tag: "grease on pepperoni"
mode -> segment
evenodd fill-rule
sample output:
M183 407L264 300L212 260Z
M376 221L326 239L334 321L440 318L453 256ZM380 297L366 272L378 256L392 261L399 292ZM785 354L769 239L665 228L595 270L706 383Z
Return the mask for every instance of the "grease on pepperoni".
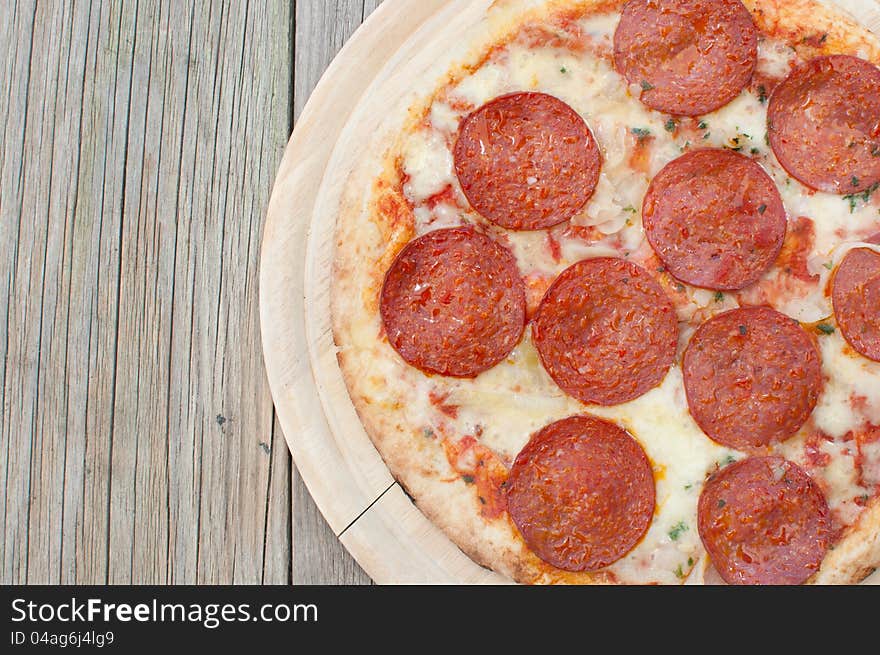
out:
M770 144L781 165L795 178L811 188L837 194L848 194L864 191L880 181L880 68L864 60L848 55L833 55L814 58L791 73L773 92L768 107L768 133Z
M710 112L727 104L749 83L757 62L757 31L748 11L739 0L630 0L623 9L622 16L614 35L614 57L617 70L633 85L641 86L640 100L651 108L674 115L694 116Z
M384 328L390 343L406 362L425 372L457 377L473 377L502 361L518 343L524 330L526 306L524 285L513 256L508 250L472 227L456 227L430 232L412 241L399 253L386 274L380 297L380 312Z
M580 261L567 269L559 276L544 296L532 324L532 335L543 366L558 385L568 394L587 404L614 405L634 399L661 383L674 359L678 335L678 325L673 305L658 283L644 268L622 259L602 257Z
M641 540L651 523L655 505L655 485L650 463L640 444L622 428L611 422L588 416L574 416L552 423L535 434L517 457L508 477L508 511L528 547L542 559L558 568L570 571L592 571L607 566L625 555Z
M809 417L815 406L822 388L821 359L815 343L804 329L794 320L768 307L749 307L727 311L703 323L689 340L682 362L685 389L690 413L703 432L719 444L742 450L758 449L791 437Z
M652 180L643 202L643 221L648 241L673 276L692 285L719 290L738 290L754 282L776 261L782 247L786 230L786 213L780 196L773 181L757 162L730 150L720 149L702 149L689 152L666 165Z
M584 206L592 194L598 181L601 164L599 149L586 123L570 106L550 95L529 92L500 96L479 108L462 121L453 154L455 169L464 194L477 212L498 225L513 230L534 230L546 228L569 219Z
M867 248L856 248L847 253L836 271L832 285L832 301L836 320L846 341L859 353L872 360L880 361L880 254Z
M832 522L826 500L816 483L799 466L778 456L748 458L724 468L706 482L698 503L698 523L700 537L716 569L728 584L801 584L817 571L833 537Z

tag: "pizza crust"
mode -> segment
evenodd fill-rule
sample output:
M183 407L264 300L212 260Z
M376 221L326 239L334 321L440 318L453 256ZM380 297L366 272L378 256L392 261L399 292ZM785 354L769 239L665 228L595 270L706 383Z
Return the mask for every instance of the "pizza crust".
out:
M861 515L856 523L848 529L844 535L825 556L819 571L809 580L813 584L854 584L860 582L873 573L880 564L880 499L875 497Z
M571 573L552 568L529 551L506 513L492 520L481 516L475 490L450 464L440 434L427 435L409 413L413 396L427 393L426 376L402 363L383 335L378 316L378 298L385 270L402 247L414 236L416 219L403 191L404 176L400 161L403 137L423 120L431 99L410 107L405 115L391 116L368 150L375 155L360 162L346 182L339 211L331 290L331 317L338 362L354 406L370 438L393 475L420 510L475 562L522 583L611 583L620 581L610 569L592 573ZM778 32L784 25L791 38L802 37L820 27L829 35L822 45L822 51L856 51L864 57L880 63L880 44L852 20L810 0L745 0L761 29ZM880 563L880 499L875 497L826 557L812 582L823 584L859 582ZM507 14L484 35L486 43L505 39L518 25L511 15L534 17L537 9L530 9L524 14ZM483 48L477 47L458 65L453 65L440 87L468 75L482 58ZM492 10L516 11L524 4L515 0L496 0ZM563 6L588 6L591 2L552 2L544 10L557 10ZM614 1L591 3L604 9L623 4ZM582 413L593 409L580 406Z

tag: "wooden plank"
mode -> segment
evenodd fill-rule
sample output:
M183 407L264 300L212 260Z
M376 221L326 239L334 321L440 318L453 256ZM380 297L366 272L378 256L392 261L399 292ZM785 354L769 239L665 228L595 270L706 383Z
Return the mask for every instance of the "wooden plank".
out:
M21 0L0 14L3 59L0 92L0 236L9 251L0 260L0 395L0 448L5 455L0 555L2 583L205 582L287 582L290 578L290 462L280 430L273 430L272 407L260 349L257 300L259 242L271 183L290 130L292 7L282 0L241 3L94 0L90 3L43 3Z
M137 221L126 221L123 237L119 370L128 372L117 385L113 472L124 491L114 493L111 508L111 581L257 582L261 577L272 437L271 401L262 368L256 308L256 276L259 238L269 183L285 141L288 122L288 5L282 2L221 4L208 2L175 16L186 4L138 5L138 36L149 31L149 55L160 66L164 39L171 39L165 72L154 81L146 47L135 68L135 87L144 90L146 101L130 122L130 145L154 133L161 146L157 154L128 162L125 209L137 207ZM185 90L168 89L170 80L186 80ZM156 387L169 389L166 397L150 392ZM156 203L167 197L171 204L159 208Z
M167 348L173 318L172 295L176 226L172 217L162 216L158 204L169 192L168 183L179 175L179 162L172 153L172 142L180 139L177 126L164 124L166 101L170 111L180 112L179 92L167 96L161 66L168 63L171 43L159 33L170 19L155 0L146 0L135 5L132 72L126 160L124 171L118 340L111 467L109 583L163 583L167 562L169 476L165 424L168 413L167 398L159 390L168 388L169 381Z
M293 504L291 500L292 480L291 456L276 416L273 423L271 450L271 464L266 495L267 499L266 526L264 532L263 567L261 584L286 584L292 581L293 558L292 551L292 514Z
M337 52L369 13L373 11L381 0L338 0L332 3L321 0L296 0L294 58L294 116L297 120L312 91ZM320 513L294 466L292 478L293 544L293 583L298 584L367 584L370 580L341 544Z
M13 12L3 11L3 32L7 46L6 59L12 62L12 76L4 76L2 94L5 120L1 187L3 244L11 244L11 256L3 258L5 323L3 419L0 423L6 460L4 499L4 580L25 584L28 579L29 534L31 483L31 463L39 403L37 395L42 352L40 346L43 293L43 269L46 256L47 222L46 208L37 206L36 195L27 193L28 188L48 179L46 168L52 160L43 144L41 124L34 119L43 113L46 106L35 98L45 83L47 67L33 47L34 37L39 30L34 2L16 4Z
M69 276L67 314L66 369L63 382L68 394L66 424L58 427L66 432L62 542L61 583L105 582L108 535L109 448L112 419L116 340L119 257L118 241L121 216L121 177L117 174L124 164L129 84L127 65L131 53L121 43L129 32L123 32L120 14L105 6L88 8L86 24L78 23L70 38L85 47L85 57L78 76L67 77L72 89L80 85L78 133L71 136L69 147L78 168L70 183L75 191L75 203L66 216L68 259L64 268ZM99 54L104 52L118 53L113 59Z
M48 185L44 194L27 194L47 223L42 289L39 380L31 456L31 490L28 529L28 582L57 583L74 575L76 549L62 539L66 529L74 530L79 506L70 503L77 495L67 493L68 488L82 488L82 432L73 432L67 428L74 419L70 392L83 390L82 383L67 384L70 371L82 366L87 348L78 349L80 311L74 291L81 287L74 282L78 267L77 226L71 223L72 210L79 200L77 184L79 161L70 151L79 141L84 106L82 100L82 80L86 63L86 43L78 38L88 30L89 7L69 5L58 7L43 3L36 6L35 34L56 36L45 41L39 61L46 71L45 82L41 115L32 125L41 125L41 134L52 146L44 155L48 163ZM37 106L31 101L29 112Z
M77 263L71 286L70 307L81 308L71 315L71 337L67 346L71 364L66 381L70 398L69 423L66 427L70 452L66 462L71 484L65 486L65 509L64 552L73 554L74 563L65 562L63 583L104 583L108 578L110 463L115 397L120 257L120 239L124 178L121 174L127 157L126 142L131 86L131 47L134 31L133 16L110 4L104 3L91 7L87 37L79 39L88 42L86 63L83 76L81 142L71 148L78 159L77 202L67 223L71 224L72 260Z
M85 436L108 435L112 403L113 349L115 345L115 248L112 180L102 181L92 197L82 193L91 170L78 159L78 138L88 117L82 79L89 69L84 50L95 45L81 37L91 17L90 8L20 2L2 16L4 43L11 45L7 60L14 64L1 83L5 117L0 210L4 244L11 244L12 258L2 257L4 323L2 447L5 452L3 582L69 582L77 560L76 527L91 524L97 539L87 554L106 559L106 490L91 497L92 502L79 504L88 476L100 476L103 458L83 464ZM104 137L98 166L119 170L123 152L111 129ZM74 211L96 204L103 221L73 220ZM82 568L94 571L94 580L104 581L104 567L89 556L82 558ZM127 80L109 77L106 87L111 103L117 88L128 88ZM105 45L115 50L127 26L117 24ZM109 284L99 291L93 284L99 259ZM95 361L95 344L107 346L112 358ZM91 429L85 428L88 409L83 402L88 390L91 403ZM124 125L125 113L111 120L115 128ZM92 386L95 377L83 371L89 368L105 380ZM107 105L90 107L99 114Z

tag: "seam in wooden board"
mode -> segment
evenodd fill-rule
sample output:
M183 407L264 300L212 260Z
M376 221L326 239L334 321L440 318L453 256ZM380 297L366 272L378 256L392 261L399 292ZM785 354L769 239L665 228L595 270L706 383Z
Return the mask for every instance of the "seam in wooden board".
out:
M360 512L342 531L337 534L337 538L341 538L346 531L350 528L368 511L391 489L398 483L394 481L384 490Z

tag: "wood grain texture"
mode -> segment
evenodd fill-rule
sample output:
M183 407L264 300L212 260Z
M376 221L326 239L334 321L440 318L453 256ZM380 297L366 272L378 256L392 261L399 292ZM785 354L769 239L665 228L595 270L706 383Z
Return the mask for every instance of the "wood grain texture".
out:
M289 453L273 412L260 346L257 299L259 245L272 181L299 106L336 49L376 2L194 0L190 2L95 0L80 2L17 0L0 11L0 244L0 450L3 454L0 539L1 583L286 583L292 580L362 582L367 580L329 531L295 486ZM301 567L292 572L295 536Z

